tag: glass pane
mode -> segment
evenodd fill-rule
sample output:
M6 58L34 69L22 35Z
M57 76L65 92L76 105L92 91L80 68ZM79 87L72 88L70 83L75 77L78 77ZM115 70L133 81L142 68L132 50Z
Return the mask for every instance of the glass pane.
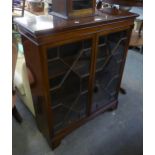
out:
M108 104L113 101L117 98L117 89L118 83L120 79L120 68L123 61L125 50L125 45L127 40L126 36L126 32L116 32L118 33L114 33L107 36L101 36L99 37L98 50L98 54L96 68L96 74L94 90L93 101L93 107L92 111L95 111L100 108Z
M87 9L94 7L93 6L93 0L74 0L72 1L73 5L73 10Z
M88 99L88 86L89 76L90 57L92 49L92 39L87 39L89 40L85 40L68 44L63 45L58 47L51 48L47 50L48 64L49 81L51 98L51 107L53 111L54 127L54 131L56 132L65 127L69 124L82 118L86 116L86 112Z

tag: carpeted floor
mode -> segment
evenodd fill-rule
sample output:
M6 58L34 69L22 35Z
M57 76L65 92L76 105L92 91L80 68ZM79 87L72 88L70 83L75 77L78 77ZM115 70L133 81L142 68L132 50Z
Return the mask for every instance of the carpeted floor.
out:
M12 149L13 155L142 155L143 153L143 55L139 53L129 50L122 83L122 86L126 89L127 93L125 96L120 94L119 99L119 104L118 109L112 112L107 112L97 117L79 128L63 139L61 145L53 151L49 147L46 141L42 135L38 130L36 126L34 118L24 105L23 106L18 98L17 106L24 120L22 124L20 125L13 119L12 135L13 141Z

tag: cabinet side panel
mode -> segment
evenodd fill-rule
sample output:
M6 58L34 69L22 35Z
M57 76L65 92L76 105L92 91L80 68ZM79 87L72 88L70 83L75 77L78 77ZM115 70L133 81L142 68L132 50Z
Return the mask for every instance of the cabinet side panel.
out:
M44 75L42 71L43 71L42 62L43 61L40 54L39 47L34 44L26 38L22 36L22 40L24 48L24 53L27 67L29 68L32 73L34 77L35 82L30 86L31 88L32 97L36 115L36 119L38 127L49 141L50 133L48 121L47 107L46 105L47 105L46 93L44 87L43 75Z

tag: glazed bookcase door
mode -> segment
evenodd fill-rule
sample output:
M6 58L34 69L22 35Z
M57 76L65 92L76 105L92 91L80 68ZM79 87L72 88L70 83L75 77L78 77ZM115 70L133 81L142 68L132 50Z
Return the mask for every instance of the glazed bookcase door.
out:
M49 47L47 51L48 63L48 67L49 83L50 89L51 107L53 115L53 122L54 132L57 132L66 127L73 122L74 122L83 118L86 117L87 113L88 99L88 84L90 73L90 67L92 47L92 41L91 39L87 39L85 40L79 41L55 47L50 48Z
M107 35L100 36L98 40L98 48L96 64L96 72L94 86L93 98L93 102L92 111L94 112L112 102L117 100L118 93L118 89L121 78L121 67L123 62L124 64L124 58L127 42L127 31L120 31L122 32L118 32Z

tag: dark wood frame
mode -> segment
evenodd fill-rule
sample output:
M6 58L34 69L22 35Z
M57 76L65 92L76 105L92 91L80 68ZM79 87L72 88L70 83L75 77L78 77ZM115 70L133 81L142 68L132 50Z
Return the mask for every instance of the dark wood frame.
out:
M32 72L34 76L35 80L35 84L31 88L33 99L36 115L36 119L38 127L47 139L50 145L53 148L57 147L60 143L62 138L64 137L75 129L96 116L101 113L107 110L111 110L117 108L118 100L116 100L101 108L97 111L92 113L91 111L92 107L92 102L95 74L96 67L97 51L98 40L99 36L103 35L107 35L116 32L127 31L127 38L125 50L124 55L124 60L121 66L120 71L120 78L117 87L117 96L119 91L125 62L127 54L129 41L130 39L131 33L136 15L128 13L125 17L117 17L107 21L103 21L99 23L85 25L74 28L68 27L70 28L55 32L51 32L51 30L46 30L42 32L34 33L30 32L29 29L18 22L17 23L21 34L25 52L26 63ZM49 91L48 71L47 62L47 56L46 54L47 48L52 47L58 46L69 43L88 38L92 38L93 41L92 50L90 69L89 86L88 90L89 96L89 103L87 111L87 117L75 122L74 122L67 127L55 134L53 131L53 113L51 109L51 101Z

